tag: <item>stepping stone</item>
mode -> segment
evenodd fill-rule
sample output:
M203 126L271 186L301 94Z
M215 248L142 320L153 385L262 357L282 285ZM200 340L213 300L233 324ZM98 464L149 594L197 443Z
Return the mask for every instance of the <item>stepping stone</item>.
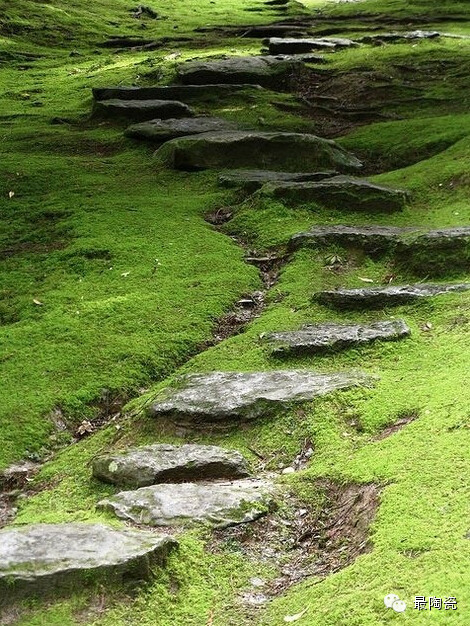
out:
M268 39L264 42L268 47L269 53L273 55L280 54L300 54L310 52L314 50L333 51L339 48L349 47L358 45L357 43L347 39L311 38L300 39L292 38L283 38L273 37Z
M98 101L94 103L93 113L98 116L117 118L123 118L135 121L141 121L150 120L155 118L166 119L171 118L190 117L195 114L188 105L177 101L165 100L130 100L108 99L110 100Z
M180 101L197 100L212 98L221 99L219 98L230 97L241 91L251 91L255 93L261 91L262 87L258 85L248 84L203 84L199 85L178 85L162 86L140 87L113 87L93 88L93 98L98 101L114 99L123 100L176 100Z
M156 151L155 156L168 166L184 170L194 170L212 168L221 168L232 169L248 168L272 170L276 169L295 172L314 172L324 168L345 171L360 169L362 165L359 160L334 142L308 134L276 132L241 131L207 133L171 140Z
M190 483L169 484L144 487L135 491L124 491L101 501L98 507L115 513L118 517L151 526L166 526L204 524L219 528L223 528L253 521L266 514L273 503L274 488L272 483L263 480L245 479L228 482Z
M225 59L209 61L189 61L179 66L177 74L179 81L186 84L221 83L252 83L266 87L277 88L285 86L291 78L293 72L303 67L303 59L287 57L263 56L238 56Z
M321 353L322 352L338 350L370 343L379 340L395 340L409 336L411 331L403 320L390 320L375 322L367 325L353 324L328 323L316 325L304 325L301 330L271 333L265 337L272 347L272 353L277 355L284 356Z
M279 409L284 409L288 404L304 402L335 391L365 384L370 380L365 374L355 372L321 373L304 370L277 371L261 372L214 372L206 374L190 374L179 379L175 385L162 390L160 398L150 407L150 414L155 417L169 417L178 424L195 426L209 424L228 427L234 422L256 419L273 414Z
M38 524L10 529L0 531L0 598L13 595L21 597L26 593L44 593L53 588L72 588L81 584L92 575L94 580L98 575L117 577L119 579L130 576L139 579L150 577L150 567L163 564L171 549L178 544L175 540L167 536L141 531L126 529L115 529L102 524L74 523Z
M319 182L297 182L269 183L262 188L262 193L280 199L287 204L304 204L312 202L331 208L359 211L377 212L392 212L402 210L406 204L407 192L403 190L394 189L373 183L367 180L345 176L336 176Z
M136 488L164 482L177 482L189 480L197 480L213 478L233 478L244 477L249 475L245 458L238 452L214 446L187 444L179 446L164 444L156 444L130 450L120 454L103 455L95 458L93 462L93 476L104 481L122 486L128 486Z
M311 26L311 24L302 24L298 25L294 24L272 24L270 25L262 25L247 27L243 32L239 31L241 36L248 38L254 38L285 37L296 37L294 36L302 37L307 36L307 31Z
M404 32L395 32L364 36L359 41L366 43L391 43L399 41L405 41L421 39L434 39L440 37L441 33L437 31L433 31L415 30L416 31Z
M420 227L412 227L402 228L386 226L367 226L361 227L337 225L339 226L316 226L309 231L296 234L290 239L288 247L289 251L294 251L305 246L314 247L329 245L339 245L346 248L351 247L363 249L369 253L374 253L392 250L396 256L405 258L408 267L423 267L427 270L440 271L447 268L469 267L470 259L470 227L458 227L434 230L426 230Z
M348 289L340 289L315 293L313 299L324 305L329 305L340 309L344 308L367 307L371 308L404 304L424 298L432 297L445 294L462 292L470 290L470 283L452 284L426 284L421 283L412 285L379 287Z
M317 181L334 176L338 172L331 170L322 172L304 173L299 173L279 172L267 170L233 170L221 174L218 179L219 184L224 187L238 187L247 192L252 193L263 186L266 182L282 182L286 181L291 182Z
M137 124L128 127L124 134L128 137L160 143L166 141L179 137L214 131L220 131L233 130L237 129L237 124L221 118L211 117L194 117L192 118L186 118L162 120L160 119L151 120Z

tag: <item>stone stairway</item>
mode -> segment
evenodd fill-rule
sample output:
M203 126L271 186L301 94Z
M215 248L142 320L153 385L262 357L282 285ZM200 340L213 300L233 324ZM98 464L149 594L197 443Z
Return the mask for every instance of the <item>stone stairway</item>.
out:
M408 193L342 174L361 171L361 161L334 142L311 134L241 130L225 119L197 115L194 106L211 98L225 99L239 93L255 95L263 88L286 89L295 73L304 70L308 62L323 63L327 58L310 54L317 50L329 53L358 44L354 40L307 37L311 24L281 24L251 27L244 35L266 39L269 55L231 57L218 60L184 62L177 70L178 85L144 87L107 87L94 89L94 115L110 119L140 122L127 128L126 136L160 144L155 157L166 166L186 170L210 169L227 170L219 175L220 185L269 195L289 204L319 204L325 207L370 212L399 212L407 202ZM274 476L251 477L248 462L239 452L213 446L156 444L99 456L93 462L93 477L130 490L118 492L100 501L96 506L128 522L155 527L169 527L173 533L181 526L200 524L221 528L251 522L268 513L284 495ZM6 603L16 592L41 593L45 590L72 586L89 574L148 578L151 566L162 565L177 542L171 535L127 528L117 529L100 524L40 524L0 531L0 595ZM286 408L358 386L371 386L374 379L360 372L318 372L288 369L263 372L218 372L189 374L162 390L149 409L149 415L187 429L230 428L259 419L273 419ZM469 260L470 228L432 230L386 226L333 226L316 226L289 239L290 253L304 247L341 246L362 248L369 253L431 251ZM300 330L272 332L262 338L273 355L285 356L317 354L382 341L405 339L411 332L403 319L356 323L305 324ZM337 309L377 308L410 303L421 299L470 290L470 284L421 284L328 290L313 294L314 302ZM401 35L407 39L436 37L431 33ZM384 41L388 36L374 35L372 41ZM268 4L284 4L284 0L272 0Z

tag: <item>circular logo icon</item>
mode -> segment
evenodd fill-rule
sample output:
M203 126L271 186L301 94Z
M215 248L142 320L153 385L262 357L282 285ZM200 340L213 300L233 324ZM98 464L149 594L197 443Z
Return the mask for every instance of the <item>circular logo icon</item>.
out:
M393 602L392 607L395 612L402 613L406 610L406 603L403 601L398 599Z
M392 608L394 603L394 602L399 601L399 596L395 594L387 594L384 599L384 603L387 608Z

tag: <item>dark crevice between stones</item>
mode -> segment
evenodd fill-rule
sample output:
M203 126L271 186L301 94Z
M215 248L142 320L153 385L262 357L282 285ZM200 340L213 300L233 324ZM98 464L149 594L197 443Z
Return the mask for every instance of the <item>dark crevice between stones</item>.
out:
M292 496L287 496L285 505L275 513L252 524L220 531L216 530L208 548L216 552L234 550L251 559L269 564L277 569L278 574L272 581L261 581L259 588L247 590L240 599L247 610L255 608L284 593L286 589L312 576L316 577L314 585L327 576L352 564L359 556L372 550L372 542L369 535L369 530L378 509L381 489L377 484L342 484L326 478L317 481L320 505L312 509L312 503L299 500Z
M396 432L400 430L410 423L415 420L419 417L419 409L410 409L402 412L398 415L396 420L391 424L385 427L378 435L374 437L374 441L382 440L390 436Z

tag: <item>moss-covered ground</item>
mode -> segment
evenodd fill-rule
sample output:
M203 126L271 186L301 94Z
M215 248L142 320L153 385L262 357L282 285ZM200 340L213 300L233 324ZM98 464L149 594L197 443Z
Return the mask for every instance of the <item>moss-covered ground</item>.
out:
M218 552L207 548L205 531L182 535L180 549L151 583L137 590L92 588L54 602L28 601L3 619L22 626L170 626L242 626L249 623L275 625L307 609L297 623L312 626L367 626L396 622L470 624L469 386L470 296L454 295L379 312L334 313L310 302L313 291L337 285L364 286L364 278L378 284L392 274L395 283L436 279L425 260L416 268L385 257L374 260L340 249L298 251L282 269L279 280L266 296L268 306L242 333L204 350L216 322L243 294L262 288L256 268L243 262L244 251L230 236L243 240L253 251L283 250L291 235L314 224L384 224L438 227L468 225L470 193L470 128L468 79L470 40L452 38L351 49L331 56L328 66L340 76L380 74L388 84L420 87L420 96L409 100L382 95L379 108L390 116L386 120L352 127L338 141L361 157L377 181L410 189L413 198L403 213L392 215L325 211L318 207L289 208L261 197L248 200L216 187L216 173L176 173L156 168L150 148L122 138L122 127L90 120L91 87L113 84L146 84L171 82L175 61L200 55L258 52L260 41L192 31L197 26L270 22L280 16L257 0L205 0L148 2L164 19L134 19L125 0L109 0L38 3L6 0L0 21L1 131L0 358L0 468L22 458L46 461L31 487L37 493L19 500L15 524L99 519L117 523L94 509L96 502L113 489L90 479L90 460L100 451L156 441L210 442L240 449L257 469L260 453L273 471L290 464L308 438L316 450L307 469L282 479L308 503L318 506L317 478L330 477L342 482L376 483L383 487L379 510L372 529L373 550L326 579L308 578L256 611L242 606L239 598L253 576L269 579L277 574L270 562L252 560L235 544ZM283 361L280 365L326 371L359 368L378 377L375 387L335 394L304 408L225 433L191 433L179 438L169 426L154 423L145 413L146 402L175 375L190 371L274 369L280 366L258 336L265 332L299 327L300 323L330 320L370 320L403 317L412 328L412 338L330 355ZM464 1L373 0L329 5L317 0L291 6L291 15L322 8L319 31L333 25L337 34L354 35L370 28L430 28L470 36L470 14ZM256 128L323 132L313 113L287 94L267 93L199 103L199 111L215 113ZM108 37L123 35L180 38L153 52L115 52L97 45ZM416 595L458 598L458 610L415 611L412 601ZM230 205L235 217L217 231L203 220L206 212ZM382 429L408 413L419 417L385 440L375 438ZM382 597L395 592L410 605L404 615L385 609ZM468 274L458 262L436 280L468 281ZM80 440L76 430L84 418L95 424L96 432ZM329 266L331 255L340 256L341 267Z

